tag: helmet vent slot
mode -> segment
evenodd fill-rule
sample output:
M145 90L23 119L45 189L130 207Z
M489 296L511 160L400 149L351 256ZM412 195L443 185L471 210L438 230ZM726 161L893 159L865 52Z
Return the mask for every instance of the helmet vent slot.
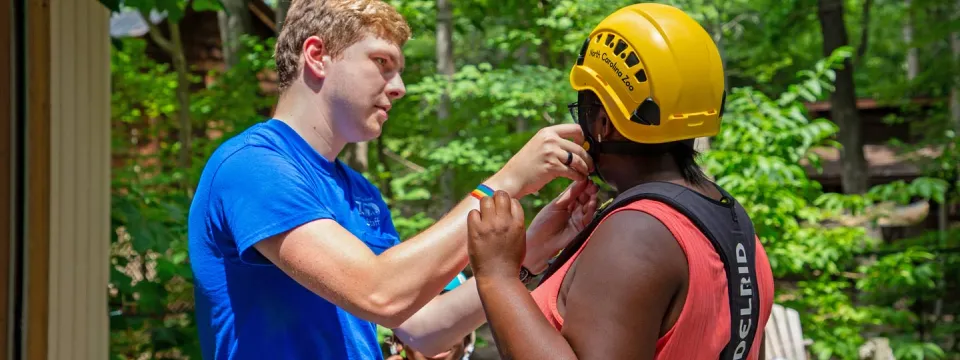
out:
M606 40L605 39L605 44L608 46L612 46L614 35L612 34L608 34Z
M645 82L647 81L647 77L644 69L641 69L635 73L635 78L640 82Z
M622 40L623 39L618 39L616 46L614 49L614 54L618 56L627 48L627 43Z
M626 63L627 67L631 68L635 66L639 63L639 59L635 52L630 52L628 56L627 54L625 65Z
M584 61L589 44L589 38L588 38L586 39L585 39L580 50L577 61L577 65L582 65Z

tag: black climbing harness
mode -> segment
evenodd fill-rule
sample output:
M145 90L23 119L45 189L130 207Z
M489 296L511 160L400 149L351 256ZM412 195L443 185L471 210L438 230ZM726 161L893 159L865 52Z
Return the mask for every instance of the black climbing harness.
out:
M595 217L556 258L544 273L541 284L552 275L578 251L603 218L618 208L643 199L651 199L668 205L688 217L709 240L723 262L728 284L730 312L730 339L718 358L722 360L737 360L745 358L753 346L755 335L758 329L760 311L759 290L757 285L755 232L751 220L743 208L730 194L717 186L723 198L719 201L708 198L683 186L666 182L650 182L638 185L620 194L607 206L597 213Z

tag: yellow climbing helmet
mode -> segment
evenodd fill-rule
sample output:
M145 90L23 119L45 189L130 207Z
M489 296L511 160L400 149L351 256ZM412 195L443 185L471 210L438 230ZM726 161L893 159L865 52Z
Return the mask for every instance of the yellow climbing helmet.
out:
M725 99L723 67L717 46L703 27L680 9L663 4L645 3L623 7L601 21L584 42L577 61L570 74L571 86L578 91L592 90L602 102L613 125L629 140L637 143L656 144L716 135L719 130Z

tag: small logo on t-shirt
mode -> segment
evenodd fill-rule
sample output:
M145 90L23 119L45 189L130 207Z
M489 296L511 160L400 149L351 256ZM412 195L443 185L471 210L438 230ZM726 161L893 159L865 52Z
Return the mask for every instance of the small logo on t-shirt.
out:
M355 204L361 217L365 220L366 224L373 229L379 229L380 225L380 210L376 203L369 199L359 199L355 200Z

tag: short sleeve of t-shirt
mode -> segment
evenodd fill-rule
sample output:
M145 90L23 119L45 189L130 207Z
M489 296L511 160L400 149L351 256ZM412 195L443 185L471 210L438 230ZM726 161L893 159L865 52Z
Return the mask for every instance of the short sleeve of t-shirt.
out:
M248 146L239 150L224 161L213 182L214 201L222 223L235 242L241 261L254 264L269 264L268 260L252 248L256 243L264 239L293 229L308 222L320 219L336 219L332 211L323 202L318 195L314 185L300 169L288 158L275 150L262 147Z

